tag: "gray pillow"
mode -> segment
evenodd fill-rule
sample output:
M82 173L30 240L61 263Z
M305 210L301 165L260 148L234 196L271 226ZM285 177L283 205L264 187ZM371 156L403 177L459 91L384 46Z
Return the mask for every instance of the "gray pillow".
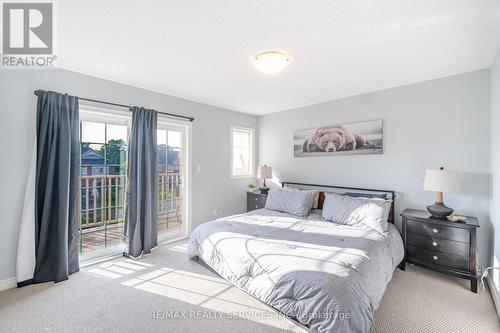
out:
M322 217L335 223L359 227L375 230L381 232L387 232L388 228L388 219L392 201L374 198L358 198L332 193L326 193L323 208Z
M320 191L316 190L312 190L302 189L291 187L286 187L285 189L293 191L303 191L312 193L313 197L313 200L311 204L311 209L318 209L319 199L319 195Z
M387 194L385 193L381 194L369 193L349 192L346 192L342 194L348 196L353 197L372 198L377 198L387 200Z
M283 212L303 217L307 216L311 208L312 202L314 199L314 195L312 192L304 191L296 191L280 188L271 188L267 197L265 207L267 209Z

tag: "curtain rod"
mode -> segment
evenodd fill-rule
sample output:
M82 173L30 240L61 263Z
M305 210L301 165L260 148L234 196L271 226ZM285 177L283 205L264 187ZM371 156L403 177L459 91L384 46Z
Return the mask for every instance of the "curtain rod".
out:
M77 98L81 100L93 102L98 103L115 106L126 108L130 110L131 107L132 109L132 106L128 105L109 102L98 100L80 97ZM186 119L192 122L196 119L195 118L181 115L163 112L154 110L155 111L161 114L173 117L176 117ZM43 90L35 90L34 93L38 97L40 92L43 92Z

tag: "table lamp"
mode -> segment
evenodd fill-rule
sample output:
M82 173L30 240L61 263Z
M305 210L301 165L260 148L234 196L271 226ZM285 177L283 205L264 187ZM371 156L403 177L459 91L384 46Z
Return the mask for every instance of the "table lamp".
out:
M266 179L271 178L272 178L272 167L265 165L260 167L259 166L259 171L261 178L262 180L263 178L263 186L259 188L261 194L267 194L269 190L269 189L266 185Z
M456 171L446 170L442 167L438 170L433 170L429 169L425 171L424 190L437 192L437 198L435 204L427 206L427 210L431 213L432 217L440 219L444 219L453 213L453 209L445 205L443 201L443 192L459 192L458 175Z

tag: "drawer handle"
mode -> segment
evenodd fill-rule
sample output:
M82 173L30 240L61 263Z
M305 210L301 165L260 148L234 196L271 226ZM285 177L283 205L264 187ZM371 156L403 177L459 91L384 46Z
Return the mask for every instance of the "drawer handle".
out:
M258 201L258 198L255 198L255 201Z
M432 229L433 233L437 233L436 234L438 233L438 229L434 228Z
M258 208L257 204L255 207L256 208Z
M436 256L431 257L434 259L432 260L436 260L434 261L438 260L438 257Z
M432 245L435 247L438 245L437 242L432 242Z

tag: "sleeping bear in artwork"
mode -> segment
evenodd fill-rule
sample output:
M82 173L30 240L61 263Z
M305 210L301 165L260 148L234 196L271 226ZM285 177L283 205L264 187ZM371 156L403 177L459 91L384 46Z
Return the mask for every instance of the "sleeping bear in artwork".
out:
M317 128L311 136L304 141L303 148L303 152L331 152L351 150L366 146L371 146L371 144L360 135L342 126L328 126L326 127Z

